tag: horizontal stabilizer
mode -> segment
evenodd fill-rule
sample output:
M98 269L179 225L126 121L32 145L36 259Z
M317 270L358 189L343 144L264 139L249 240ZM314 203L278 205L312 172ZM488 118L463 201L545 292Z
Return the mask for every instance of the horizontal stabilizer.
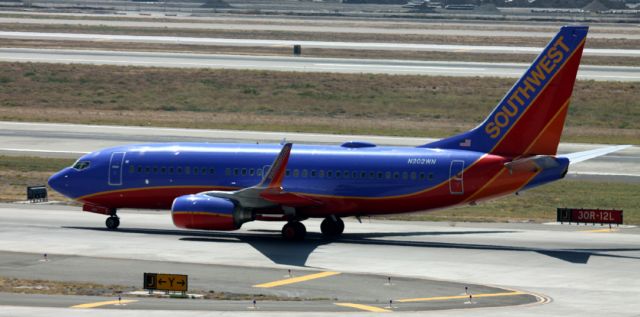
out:
M618 146L614 146L596 149L586 151L571 153L558 156L563 157L569 159L570 165L608 154L614 152L625 149L631 147L631 145L620 145Z

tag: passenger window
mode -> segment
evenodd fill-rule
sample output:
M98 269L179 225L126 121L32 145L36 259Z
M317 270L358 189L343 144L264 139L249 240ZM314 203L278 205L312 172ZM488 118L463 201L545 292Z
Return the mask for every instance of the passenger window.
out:
M158 167L157 166L153 166L153 172L154 174L158 173Z
M226 168L225 171L225 175L227 176L231 176L231 170L230 168Z
M287 176L287 177L291 175L289 174L291 174L289 169L286 169L285 172L285 176Z
M344 173L342 174L344 178L349 178L350 173L348 173L350 172L346 170L342 172Z
M189 175L191 172L191 168L189 166L185 166L184 168L185 174Z
M256 175L258 176L262 176L263 172L263 170L261 169L257 169L256 171Z
M393 174L393 178L395 179L399 179L400 175L399 172L394 172Z
M403 180L408 180L408 172L404 171L406 172L403 172L402 176Z
M212 175L216 174L215 173L215 168L210 168L209 170L209 174Z
M254 176L255 172L256 171L252 168L250 169L249 170L249 174L250 176Z
M137 171L138 173L142 173L143 171L143 167L142 166L138 166Z
M131 174L135 172L135 167L132 165L130 165L129 168L129 173Z
M303 169L301 175L301 176L306 178L307 176L308 178L308 171L307 169Z
M238 168L234 168L233 172L234 174L234 176L239 176L239 170Z
M369 174L369 178L371 179L375 179L375 177L376 173L374 171L370 171Z
M244 176L248 175L247 174L247 169L245 168L244 167L241 171L241 175Z
M196 175L199 173L199 169L196 167L194 167L193 170L193 174Z
M324 178L325 175L325 171L323 170L319 170L318 173L319 178Z
M410 176L411 180L415 180L417 179L417 175L415 171L411 172Z
M424 172L420 172L419 175L420 180L424 180L425 178L425 174Z
M367 174L365 171L361 171L360 176L360 178L364 178L362 179L366 178Z
M428 179L431 180L433 180L434 176L433 173L429 173L428 175Z
M173 168L172 166L168 168L169 173L172 174L174 173L174 166Z
M178 174L182 174L183 169L181 168L183 167L177 167L177 172Z
M386 172L385 173L385 178L387 179L391 179L391 173L392 172L388 171Z
M338 178L340 178L341 174L341 172L340 171L336 171L335 173L335 177Z
M333 177L333 173L330 169L328 172L327 170L327 178L331 178Z
M293 173L293 177L299 177L299 173L300 173L298 169L294 169Z
M165 174L166 172L166 167L162 166L164 167L161 167L161 173Z
M358 177L358 173L357 171L353 171L352 174L352 178L357 179Z
M379 179L383 179L383 174L384 176L383 172L378 172L377 175L378 180Z
M316 177L316 171L315 170L311 170L311 174L310 172L311 177Z

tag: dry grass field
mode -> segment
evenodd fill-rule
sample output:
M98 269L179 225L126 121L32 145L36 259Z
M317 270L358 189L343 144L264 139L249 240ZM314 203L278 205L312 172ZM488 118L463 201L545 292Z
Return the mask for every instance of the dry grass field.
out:
M556 220L556 208L560 207L583 208L620 209L624 210L624 224L640 224L640 201L638 197L640 190L640 184L598 182L566 180L562 180L557 182L538 187L518 195L506 197L472 206L463 206L445 210L426 213L411 214L386 217L392 219L438 221L506 222L548 222Z
M351 74L310 73L229 70L183 69L21 63L0 63L0 120L165 126L174 127L242 129L280 131L313 132L442 137L474 127L485 117L513 83L514 79ZM579 81L576 85L563 141L640 144L640 92L639 83Z

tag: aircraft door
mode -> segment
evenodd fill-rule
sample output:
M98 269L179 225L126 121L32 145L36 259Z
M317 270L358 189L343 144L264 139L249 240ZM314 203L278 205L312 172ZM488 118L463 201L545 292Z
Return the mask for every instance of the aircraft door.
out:
M460 160L452 160L450 167L450 178L449 182L450 192L453 195L460 195L464 194L463 172L464 170L464 161Z
M109 170L109 175L108 184L114 186L122 185L123 164L125 155L125 152L113 152L110 159Z

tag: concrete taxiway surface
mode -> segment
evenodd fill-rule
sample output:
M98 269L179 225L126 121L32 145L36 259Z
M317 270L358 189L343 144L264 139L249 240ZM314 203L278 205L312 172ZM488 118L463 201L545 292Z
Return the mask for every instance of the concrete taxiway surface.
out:
M416 61L369 59L316 58L302 57L199 54L185 53L131 52L96 50L32 49L20 48L0 48L0 61L19 62L34 62L80 64L146 66L184 68L245 69L284 71L353 73L370 73L428 75L475 77L498 77L519 78L530 65L517 63L456 62ZM578 73L578 79L608 81L640 81L640 67L602 66L582 65Z
M22 17L18 18L8 17L0 17L0 24L32 24L55 25L102 26L110 27L143 28L184 29L243 31L256 31L297 32L328 33L385 34L393 34L404 35L408 34L421 35L491 37L551 37L556 33L529 29L504 31L488 30L480 28L474 29L449 27L445 24L437 28L405 28L400 26L390 27L360 26L351 25L347 26L333 26L329 23L325 25L313 25L306 22L295 25L282 25L271 23L261 23L257 21L250 23L238 22L234 23L209 21L208 23L196 22L156 21L107 20L46 18L32 18ZM619 33L615 32L597 31L589 35L592 38L621 39L640 39L640 34L623 32Z
M341 49L360 50L425 51L478 53L499 54L540 54L542 47L508 46L493 46L430 44L406 43L364 42L309 41L301 40L240 39L226 38L213 38L170 36L148 36L132 35L98 34L57 33L0 31L0 38L31 40L67 41L110 42L133 43L176 44L187 45L225 46L248 47L293 47L293 45L300 45L305 48ZM584 56L597 56L640 57L640 49L601 49L585 48L583 52ZM549 39L553 37L554 33L549 35Z
M98 150L105 147L135 143L172 142L246 142L277 143L284 139L296 143L315 143L338 144L354 140L371 142L380 145L405 146L417 146L436 140L424 138L394 137L353 135L339 135L308 133L191 129L140 127L82 125L78 124L29 123L21 122L0 122L0 154L51 157L77 158L86 153ZM584 178L613 181L640 182L640 147L636 146L571 166L568 178ZM579 152L607 146L595 144L562 143L559 148L560 153Z
M77 207L1 204L0 209L0 264L2 275L19 276L49 276L69 280L90 279L140 282L142 270L168 270L172 273L189 272L197 285L209 286L209 282L221 279L220 286L250 289L249 284L285 279L289 268L297 274L331 271L341 274L285 286L277 291L283 294L321 294L326 286L351 299L365 299L380 290L380 298L392 292L383 277L391 275L400 290L406 282L408 292L418 296L423 291L444 293L454 296L463 294L462 285L492 285L485 291L492 291L491 287L542 295L544 303L523 306L493 307L470 311L463 309L405 314L419 316L459 316L471 314L475 316L573 316L598 315L635 316L640 307L636 300L640 294L640 248L638 244L639 228L621 228L611 232L597 227L524 224L459 224L412 222L365 221L361 224L347 219L344 239L327 241L320 238L317 220L304 221L310 233L309 239L299 243L284 242L279 237L280 223L249 223L237 232L208 232L176 230L167 212L121 211L122 229L114 232L103 229L104 216L80 212ZM68 308L18 307L40 301L46 305L63 306L113 299L109 298L42 298L0 293L0 316L78 315L89 313ZM142 299L123 306L104 307L117 310L120 316L136 315L136 308L188 310L174 305L192 305L181 301ZM251 304L228 302L217 309L213 304L197 315L220 315L214 312L236 304L245 312ZM446 299L420 302L394 302L392 310L414 310L411 305L426 305ZM358 307L332 307L331 311L365 312ZM153 310L154 315L189 316L188 312L161 312ZM341 288L337 281L367 290L350 293L348 287ZM456 303L463 307L479 307L486 298L480 297L472 304ZM385 304L372 301L363 303L383 309ZM50 261L40 261L42 253L48 253ZM311 306L332 303L319 301ZM506 296L501 300L513 300L514 296ZM265 307L282 303L265 303ZM92 315L105 313L97 309Z
M354 311L353 307L344 304L366 305L383 309L390 299L404 304L394 310L430 310L463 308L468 307L465 286L476 298L477 306L485 307L530 304L547 300L542 297L522 292L487 286L393 276L389 281L387 276L301 269L293 269L290 277L286 269L187 263L179 262L87 257L49 254L45 262L42 254L5 252L0 252L1 276L10 278L48 280L71 282L89 282L104 285L116 285L132 287L142 290L143 272L177 272L188 275L190 293L203 294L213 291L219 293L244 294L246 300L214 301L173 300L124 296L126 300L135 299L137 304L129 305L131 309L216 310L246 311L248 306L252 306L251 295L269 295L281 297L280 301L260 301L261 310L292 311ZM20 303L24 306L68 307L114 299L105 298L54 296L55 297L10 295L0 293L0 305ZM125 229L121 233L132 232L178 236L187 241L211 241L210 234L199 232L185 232L177 230L165 230ZM81 231L101 229L85 227L67 227ZM262 238L250 235L243 238L255 242Z

